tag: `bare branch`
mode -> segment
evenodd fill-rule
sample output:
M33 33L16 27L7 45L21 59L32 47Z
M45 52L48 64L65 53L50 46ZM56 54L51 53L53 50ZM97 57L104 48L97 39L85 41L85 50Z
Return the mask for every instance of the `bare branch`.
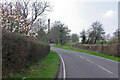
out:
M40 16L46 12L44 11L49 11L47 9L51 10L50 9L50 4L47 2L33 2L32 4L33 8L34 12L33 10L34 14L33 16L34 16L31 22L31 24L33 24L39 16Z

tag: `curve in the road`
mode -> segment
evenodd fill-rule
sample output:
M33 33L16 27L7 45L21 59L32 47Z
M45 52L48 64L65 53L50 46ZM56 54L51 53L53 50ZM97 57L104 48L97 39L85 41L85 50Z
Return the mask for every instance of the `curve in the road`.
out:
M75 51L62 49L51 46L51 49L57 52L58 54L59 52L59 55L62 61L63 65L64 74L62 75L64 75L63 78L118 78L118 62L110 60L109 60L102 58L98 58L97 56L93 56L92 54L92 56L89 54L77 52Z

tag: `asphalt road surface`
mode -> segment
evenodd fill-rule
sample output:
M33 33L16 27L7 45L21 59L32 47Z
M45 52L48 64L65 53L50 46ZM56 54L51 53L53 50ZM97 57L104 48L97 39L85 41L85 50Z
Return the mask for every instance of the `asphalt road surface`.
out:
M116 61L111 60L96 56L87 54L85 53L77 52L75 51L62 49L54 47L51 44L51 50L53 50L57 52L62 60L63 68L63 78L118 78L118 62Z

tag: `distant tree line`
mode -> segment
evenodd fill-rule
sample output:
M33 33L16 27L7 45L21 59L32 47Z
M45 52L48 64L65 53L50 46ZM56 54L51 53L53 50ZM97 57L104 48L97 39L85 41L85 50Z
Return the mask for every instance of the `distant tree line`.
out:
M69 41L69 32L70 34L71 30L69 30L67 25L66 25L60 21L55 21L52 25L52 26L49 32L48 31L48 35L47 35L50 42L55 42L57 44L61 44L62 45L67 42L68 39Z
M75 34L74 32L71 36L72 42L79 42L79 35Z
M92 23L90 28L87 30L83 29L81 33L80 31L80 37L82 40L81 39L82 44L95 44L99 42L104 43L102 42L106 43L108 42L111 43L118 43L118 35L120 31L119 29L114 32L112 37L111 38L110 34L105 35L105 32L103 28L103 24L101 22L97 21Z
M103 26L100 22L96 21L97 22L92 23L91 27L86 31L84 30L80 33L81 35L82 40L82 44L94 44L98 41L102 40L103 38L104 33L105 34L103 27Z
M23 36L32 36L36 37L41 41L49 42L51 43L53 42L57 44L61 44L61 45L66 43L67 42L79 42L79 38L81 38L82 45L83 44L96 44L96 43L104 41L105 42L116 43L118 42L118 38L120 30L119 29L114 32L112 38L109 34L105 35L105 32L103 28L103 24L101 22L97 21L92 23L90 28L86 30L84 28L80 33L80 37L79 35L74 33L72 34L70 34L71 30L69 30L68 26L60 21L56 21L52 24L50 29L48 30L50 31L46 31L48 27L48 24L45 22L47 21L46 16L46 12L52 10L50 3L46 1L40 1L22 0L17 0L17 1L13 3L13 2L8 3L7 0L5 3L1 3L0 6L0 11L1 9L0 16L0 23L2 28L6 29L11 32L15 32L20 34Z

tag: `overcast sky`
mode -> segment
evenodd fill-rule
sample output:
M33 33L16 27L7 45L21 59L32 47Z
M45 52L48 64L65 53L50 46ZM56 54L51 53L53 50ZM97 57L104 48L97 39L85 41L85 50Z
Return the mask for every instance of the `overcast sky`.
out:
M82 32L82 29L86 29L87 30L90 26L92 22L96 21L100 21L103 25L104 29L106 32L106 34L112 34L118 27L118 0L89 0L89 3L88 0L83 0L85 1L81 0L50 0L50 2L51 2L53 6L53 11L48 15L48 18L52 19L51 20L51 22L54 22L55 20L59 20L63 22L68 25L68 26L71 31L71 33L78 33L78 35L81 30Z
M71 33L75 33L79 34L83 29L87 30L93 22L98 21L100 21L103 25L104 29L106 33L106 34L110 34L112 35L114 31L118 28L118 1L120 0L47 0L51 3L53 10L53 11L49 13L48 18L52 19L51 20L51 24L52 23L56 20L64 22L64 23L69 26L68 27L71 31ZM1 3L4 0L0 0ZM7 0L10 1L15 1L13 0Z

